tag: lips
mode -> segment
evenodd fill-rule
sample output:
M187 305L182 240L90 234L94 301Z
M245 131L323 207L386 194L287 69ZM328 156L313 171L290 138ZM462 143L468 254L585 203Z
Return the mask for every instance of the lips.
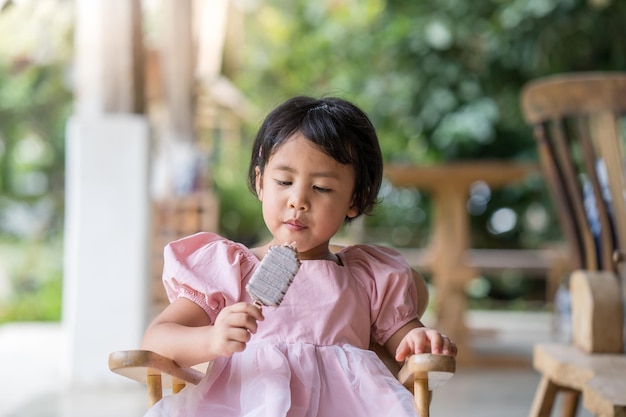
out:
M295 219L290 219L292 220L285 221L284 224L288 229L295 231L306 229L306 226L301 222Z

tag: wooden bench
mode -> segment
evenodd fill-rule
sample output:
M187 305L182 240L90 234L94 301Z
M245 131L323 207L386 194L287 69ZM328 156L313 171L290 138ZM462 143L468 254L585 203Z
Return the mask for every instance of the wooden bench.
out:
M535 345L533 360L534 367L542 372L543 377L530 416L549 416L556 396L559 391L571 390L581 393L584 407L597 416L626 416L626 357L622 354L596 354L590 355L571 345L553 344Z
M554 300L554 295L564 276L572 270L567 252L563 249L551 248L547 249L470 249L466 250L466 262L467 266L478 273L497 274L512 270L521 272L526 277L546 280L546 301ZM412 267L424 272L432 272L433 261L431 251L427 249L399 248L398 250Z
M435 290L440 293L445 285L448 289L447 295L434 298L437 320L440 327L442 318L448 323L444 330L462 348L457 359L461 364L474 365L479 363L483 365L493 365L528 366L528 360L514 357L504 358L485 357L477 354L472 350L470 337L474 334L467 326L465 320L468 299L465 287L470 280L479 274L501 274L508 271L513 271L531 279L544 279L546 283L546 301L553 300L557 289L565 276L572 271L567 251L557 248L532 250L520 249L465 249L462 258L456 259L457 267L449 271L449 276L432 279ZM441 252L437 253L431 249L396 248L412 267L420 271L435 274L437 266L451 256Z
M563 416L574 417L582 396L583 406L596 416L603 417L626 417L626 355L623 350L623 314L618 279L614 273L606 271L579 271L573 273L570 282L570 289L572 296L572 344L540 344L535 346L533 358L533 367L543 375L528 417L550 417L557 394L563 394Z

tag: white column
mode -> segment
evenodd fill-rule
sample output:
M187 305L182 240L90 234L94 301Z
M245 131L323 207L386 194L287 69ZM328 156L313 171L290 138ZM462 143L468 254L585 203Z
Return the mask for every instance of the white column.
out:
M149 205L148 184L149 162L149 126L144 116L130 114L101 115L88 120L75 117L69 120L67 132L66 175L66 198L63 323L67 344L64 350L63 373L68 383L75 384L117 382L124 379L108 371L107 358L111 351L138 348L145 327L149 246Z

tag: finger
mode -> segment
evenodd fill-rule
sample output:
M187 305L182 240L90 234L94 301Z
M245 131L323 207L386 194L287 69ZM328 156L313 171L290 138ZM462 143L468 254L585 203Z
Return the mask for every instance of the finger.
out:
M257 330L257 321L254 317L244 312L239 313L232 313L225 319L224 324L228 327L243 329L252 333L255 333Z
M234 353L243 351L245 349L247 340L250 336L250 333L242 329L227 329L217 334L211 340L211 346L208 348L218 356L230 356Z
M412 354L418 354L423 353L430 348L429 345L429 341L423 330L418 331L414 331L406 335L404 339L400 343L396 351L396 360L401 361L407 357Z
M444 336L438 332L434 330L428 332L428 336L430 343L430 349L431 353L436 354L440 354L443 352L444 340Z
M239 302L228 307L223 310L227 309L231 312L236 313L244 313L254 318L255 320L260 321L264 320L264 316L261 310L252 304L244 302Z
M249 303L243 302L240 302L226 306L223 310L226 311L239 312L243 312L247 310Z
M226 333L226 338L228 342L237 342L245 344L251 339L251 333L245 329L241 328L230 328Z
M245 311L256 320L258 321L262 321L264 320L264 316L261 309L251 304L247 304L246 310Z
M437 350L433 353L437 353L451 355L456 355L457 351L456 345L445 335L440 335L439 338L441 342L437 342L438 347L436 348Z
M397 351L396 349L395 360L399 362L400 362L404 361L411 352L410 347L409 347L407 342L403 340L398 346Z
M416 337L412 342L412 352L419 354L424 353L431 352L430 340L427 333L419 332Z
M446 338L444 341L443 353L446 354L454 356L457 354L457 347L455 343L450 340Z

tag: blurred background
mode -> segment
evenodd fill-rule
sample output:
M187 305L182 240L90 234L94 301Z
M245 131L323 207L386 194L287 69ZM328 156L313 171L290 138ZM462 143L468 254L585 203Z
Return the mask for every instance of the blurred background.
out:
M625 37L626 3L607 0L557 0L401 2L373 0L355 2L346 0L311 1L243 0L228 2L227 23L223 33L219 79L195 79L199 105L195 141L202 186L213 187L219 198L219 233L249 245L259 241L265 233L258 205L245 185L249 146L264 114L287 97L298 94L336 95L355 101L369 114L378 130L386 160L428 164L458 160L501 158L537 161L532 133L522 120L518 103L520 86L532 78L565 71L623 69L626 63ZM73 60L74 2L66 0L2 1L0 28L0 320L60 320L63 242L65 127L72 110L74 82ZM535 176L521 184L493 191L477 185L468 202L474 247L512 247L535 248L560 239L560 231L541 177ZM364 239L400 246L425 246L431 220L428 196L418 190L394 188L387 184L381 194L383 200L374 215L365 219ZM490 277L476 286L475 306L505 308L542 308L542 283L519 279ZM155 119L155 137L163 98L159 86L159 25L162 9L158 0L144 0L143 51L146 59L148 115ZM217 86L212 97L205 83ZM202 114L215 109L227 115ZM225 103L205 103L222 99Z
M380 0L250 0L190 1L146 0L134 3L141 11L132 20L139 42L139 103L129 112L143 115L150 125L149 198L153 210L162 202L202 193L210 194L214 231L250 246L266 238L259 205L245 186L250 144L265 113L292 95L338 96L351 100L366 111L377 128L386 163L433 165L462 161L500 160L537 163L535 142L519 111L520 86L534 78L556 73L589 70L623 70L626 66L626 2L613 0L442 0L435 2ZM90 88L79 88L88 79L78 69L86 55L77 53L77 21L90 2L62 0L0 0L0 323L59 322L63 320L66 181L66 131L70 117L79 113ZM539 172L509 186L493 189L479 181L471 187L466 206L471 226L471 248L534 250L563 244L558 218ZM341 240L375 242L402 248L420 248L428 246L433 218L431 196L418 189L396 187L385 181L375 213L343 230ZM545 279L530 279L515 269L496 273L478 272L465 287L471 310L552 311L555 292ZM128 19L106 20L104 32L121 32ZM177 88L187 91L189 99L176 105ZM119 2L94 2L102 13ZM189 69L174 68L182 55L188 59ZM104 60L115 60L118 52L111 50ZM188 44L176 44L177 35L189 40ZM174 20L183 5L187 14ZM174 114L188 106L188 116ZM177 70L188 75L177 79Z

